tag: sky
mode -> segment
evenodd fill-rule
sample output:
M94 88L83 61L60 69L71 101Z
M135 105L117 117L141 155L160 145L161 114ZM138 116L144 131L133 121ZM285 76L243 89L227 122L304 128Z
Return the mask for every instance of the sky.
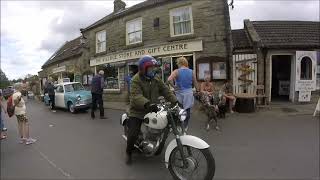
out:
M84 28L107 15L113 11L113 0L101 1L78 1L74 0L64 1L33 1L1 0L1 68L10 80L24 77L28 74L37 74L46 60L65 42L80 36L80 28ZM243 28L243 19L258 20L294 20L319 21L319 1L309 0L234 0L234 9L230 9L231 25L232 29L238 29ZM123 0L127 3L127 8L144 0Z

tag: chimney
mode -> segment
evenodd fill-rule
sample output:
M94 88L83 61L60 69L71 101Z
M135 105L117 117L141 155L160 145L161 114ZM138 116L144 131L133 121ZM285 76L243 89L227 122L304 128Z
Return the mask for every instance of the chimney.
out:
M114 13L120 12L121 11L125 9L126 5L126 3L121 0L114 0Z

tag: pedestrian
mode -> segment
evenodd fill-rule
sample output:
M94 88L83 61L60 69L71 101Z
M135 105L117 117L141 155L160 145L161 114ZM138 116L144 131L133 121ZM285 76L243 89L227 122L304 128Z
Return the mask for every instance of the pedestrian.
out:
M36 142L36 139L31 138L30 135L30 127L29 121L26 115L26 107L25 102L22 97L21 91L23 86L19 85L16 92L12 95L12 102L14 107L15 105L14 113L16 116L18 124L18 131L21 139L20 139L19 143L23 144L24 143L27 145L31 144Z
M225 82L222 88L223 93L224 91L224 96L226 99L227 102L228 100L229 106L230 113L234 113L233 108L235 104L236 100L236 98L233 94L233 88L230 82L230 80L225 80Z
M45 89L45 93L48 93L48 95L50 99L52 112L56 112L55 107L55 87L52 82L53 81L49 81Z
M184 110L185 109L187 113L186 121L185 119L184 124L185 130L189 129L188 128L188 124L191 114L191 109L193 106L194 102L193 89L193 84L196 89L198 92L198 86L196 78L194 72L193 74L193 70L189 69L187 59L184 57L180 57L177 59L177 63L178 69L174 70L171 74L168 79L169 84L174 87L176 96L180 104L182 104Z
M91 83L92 103L91 118L94 119L95 117L95 111L97 107L97 103L99 105L100 113L100 119L106 119L108 118L104 116L103 97L102 99L104 83L104 71L102 70L100 70L98 74L93 77Z
M1 133L0 138L1 140L7 138L7 135L3 132L7 131L7 128L5 128L4 123L5 114L7 113L3 103L2 102L3 98L2 93L2 89L0 92L0 126L1 130L0 128Z

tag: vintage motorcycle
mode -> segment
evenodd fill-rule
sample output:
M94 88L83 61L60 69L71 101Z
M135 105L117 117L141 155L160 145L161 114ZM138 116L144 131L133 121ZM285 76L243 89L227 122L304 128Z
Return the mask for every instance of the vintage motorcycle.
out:
M183 122L186 118L186 111L180 108L179 105L171 106L170 102L166 102L163 97L160 97L158 107L159 111L145 114L138 140L135 144L135 148L148 157L159 155L162 151L165 145L166 139L171 131L174 135L175 139L170 142L166 148L165 155L165 163L174 179L202 179L209 180L213 179L215 172L215 161L207 143L198 137L187 135L183 126ZM123 138L127 141L127 133L128 131L127 122L129 118L125 112L120 119L120 123L124 128L124 133Z

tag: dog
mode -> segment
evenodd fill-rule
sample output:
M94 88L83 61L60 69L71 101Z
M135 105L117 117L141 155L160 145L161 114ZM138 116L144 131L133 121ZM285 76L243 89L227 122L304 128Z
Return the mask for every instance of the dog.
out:
M225 101L221 100L223 99L222 96L216 95L210 95L202 93L197 92L195 95L195 99L199 101L201 105L201 110L204 111L207 116L206 130L210 130L210 126L214 121L215 125L215 129L219 132L220 128L218 124L218 118L225 118L225 114L226 110Z

